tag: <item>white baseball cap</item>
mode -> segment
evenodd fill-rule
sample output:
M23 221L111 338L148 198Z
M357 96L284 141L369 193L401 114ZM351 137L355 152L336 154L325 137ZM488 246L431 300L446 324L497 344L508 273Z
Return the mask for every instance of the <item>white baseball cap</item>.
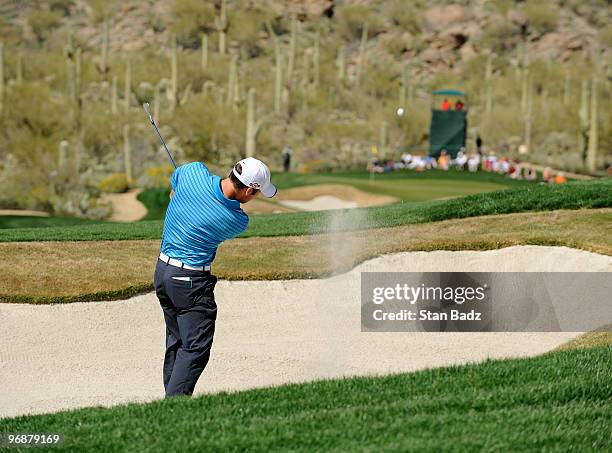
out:
M276 194L277 190L275 186L271 182L271 174L269 168L261 161L252 157L248 157L237 162L233 169L233 173L245 186L260 190L265 197L270 198ZM240 164L242 170L240 174L236 170L236 164Z

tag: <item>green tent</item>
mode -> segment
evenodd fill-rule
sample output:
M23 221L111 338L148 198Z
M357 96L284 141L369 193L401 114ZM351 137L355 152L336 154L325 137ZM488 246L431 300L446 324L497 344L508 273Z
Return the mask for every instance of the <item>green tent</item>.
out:
M429 142L430 140L429 154L435 157L439 156L442 150L446 150L450 154L452 158L455 158L459 150L465 146L466 141L467 123L466 96L464 92L457 90L438 90L432 92L432 118L430 127ZM442 102L448 101L451 108L443 109ZM461 108L457 109L456 104L450 101L459 101L463 104Z

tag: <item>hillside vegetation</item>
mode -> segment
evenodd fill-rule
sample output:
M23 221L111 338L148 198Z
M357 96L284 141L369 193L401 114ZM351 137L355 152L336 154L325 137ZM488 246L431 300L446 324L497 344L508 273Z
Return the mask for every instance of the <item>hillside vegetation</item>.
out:
M458 88L468 92L469 151L477 134L483 138L486 149L516 157L519 144L529 144L529 153L519 157L565 169L598 173L612 161L612 116L610 112L611 82L612 7L604 0L562 0L543 2L535 0L413 1L216 1L181 0L165 1L68 0L20 1L0 0L0 182L0 206L43 209L58 214L104 218L109 208L98 201L101 186L120 191L131 185L147 187L167 185L168 165L140 105L149 101L177 161L206 160L225 168L241 156L254 153L278 169L282 146L292 146L297 169L363 168L375 144L383 157L396 157L405 149L425 153L431 104L429 92L439 88ZM394 114L399 105L407 111L402 118Z
M529 186L475 194L452 199L410 203L399 203L383 206L340 210L257 215L251 217L247 230L239 237L312 235L322 233L365 230L480 216L565 209L612 208L612 178L602 180L576 182L560 185L548 185ZM132 223L94 222L70 226L66 225L42 228L16 228L0 229L0 242L43 241L83 241L160 239L163 229L163 220L146 220Z

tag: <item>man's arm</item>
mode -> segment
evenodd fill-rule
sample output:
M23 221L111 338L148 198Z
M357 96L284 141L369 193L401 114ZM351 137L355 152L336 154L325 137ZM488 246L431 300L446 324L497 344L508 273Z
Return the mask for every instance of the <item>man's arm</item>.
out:
M172 198L173 194L173 189L171 189L169 196L170 200Z

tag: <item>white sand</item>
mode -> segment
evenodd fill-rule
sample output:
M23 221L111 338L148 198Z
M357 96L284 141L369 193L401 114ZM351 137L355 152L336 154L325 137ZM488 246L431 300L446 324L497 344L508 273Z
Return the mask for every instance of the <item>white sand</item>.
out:
M113 209L112 215L107 220L119 222L134 222L140 220L146 216L147 210L144 204L137 199L138 194L142 193L142 189L133 189L127 192L115 194L108 193L102 194L101 201L104 202L111 202Z
M4 209L0 209L0 216L30 216L45 217L49 217L50 213L42 211L28 210L20 210Z
M279 200L278 203L284 206L305 211L315 211L339 209L356 208L358 205L356 201L345 201L335 196L327 195L319 195L308 201L294 200Z
M549 350L575 337L577 333L362 333L360 329L360 271L612 271L612 257L560 247L526 246L483 252L411 252L380 257L362 264L349 273L322 280L235 282L220 281L217 286L218 322L211 360L196 388L196 393L243 389L351 375L394 373L495 358L533 356ZM41 306L18 304L0 304L0 386L0 417L96 405L110 406L131 401L147 401L163 397L162 368L164 345L164 327L162 313L154 293L120 301Z

